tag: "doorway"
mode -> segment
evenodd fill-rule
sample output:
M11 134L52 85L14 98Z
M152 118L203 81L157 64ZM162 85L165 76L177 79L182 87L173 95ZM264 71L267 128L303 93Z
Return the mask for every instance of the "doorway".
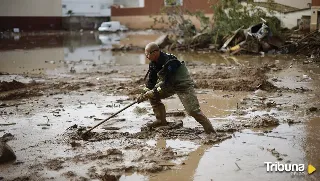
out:
M318 11L317 14L317 29L320 29L320 11Z

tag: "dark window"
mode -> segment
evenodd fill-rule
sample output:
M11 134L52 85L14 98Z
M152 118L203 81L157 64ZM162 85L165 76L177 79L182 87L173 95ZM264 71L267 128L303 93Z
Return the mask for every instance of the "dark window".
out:
M165 6L182 6L183 4L183 0L164 0Z

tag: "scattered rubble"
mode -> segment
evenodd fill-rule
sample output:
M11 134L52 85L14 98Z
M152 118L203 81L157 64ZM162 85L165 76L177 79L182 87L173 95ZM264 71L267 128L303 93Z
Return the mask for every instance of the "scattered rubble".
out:
M249 121L250 123L249 125L245 125L247 128L247 126L249 127L258 128L267 127L278 126L279 124L279 120L269 115L264 115L262 116L256 116Z
M320 56L320 31L318 30L316 30L308 34L300 39L290 42L286 45L281 48L283 53L296 54L300 54L305 55L311 58L319 58Z
M144 107L142 107L136 106L133 111L135 114L139 115L143 115L148 113L147 109Z
M307 110L310 112L314 112L318 111L318 108L316 107L312 107Z
M291 125L301 123L301 121L291 120L293 119L288 119L283 122L288 123L288 125Z
M1 140L5 142L7 142L14 139L14 135L11 134L11 133L7 133L3 135L0 139Z
M10 146L6 143L4 141L0 140L0 164L1 164L8 162L13 161L16 159L16 156L14 152Z
M277 161L282 161L283 160L283 156L288 156L285 154L280 154L277 150L276 152L275 148L271 149L267 149L267 151L271 152L271 154L277 158Z
M56 171L61 169L64 168L63 164L65 163L64 158L54 158L56 159L52 159L47 162L46 161L46 165L45 163L46 167L52 170L55 170Z

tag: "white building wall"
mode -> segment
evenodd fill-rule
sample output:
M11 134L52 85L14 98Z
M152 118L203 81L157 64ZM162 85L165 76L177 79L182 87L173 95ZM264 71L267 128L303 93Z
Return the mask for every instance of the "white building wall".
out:
M308 5L309 2L311 5L311 1L313 0L274 0L274 2L285 5L301 9L306 8L310 7ZM254 0L254 2L266 2L269 0Z
M302 17L303 16L311 16L311 9L309 9L307 10L301 11L289 13L287 14L282 14L278 17L281 21L283 26L291 29L292 28L298 25L297 23L299 18L300 20Z
M298 19L301 19L303 15L304 16L311 16L311 8L309 9L302 10L294 12L287 13L287 14L274 11L273 14L268 13L268 12L267 8L261 7L257 7L259 8L267 13L268 16L274 16L278 18L281 22L281 26L284 27L291 29L292 28L298 25ZM242 5L246 6L247 4L248 3L242 3ZM251 5L248 5L248 9L252 8Z
M129 8L140 7L144 7L144 4L145 0L114 0L114 4L119 5L124 8Z
M0 0L0 16L35 16L44 17L53 16L51 17L61 16L62 8L61 4L61 0Z
M77 16L96 17L111 16L111 8L110 8L113 4L114 0L62 0L62 16L70 16L66 13L70 10L73 12L73 16Z

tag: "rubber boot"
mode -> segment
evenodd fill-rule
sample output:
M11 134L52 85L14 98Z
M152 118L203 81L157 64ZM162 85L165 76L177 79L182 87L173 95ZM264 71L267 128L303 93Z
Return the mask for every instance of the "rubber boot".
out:
M213 127L209 119L200 111L201 112L191 113L190 115L195 118L197 122L198 122L202 125L204 129L206 134L211 134L216 135L216 132Z
M156 121L147 124L148 127L155 127L164 126L168 125L168 122L166 120L166 113L165 106L162 104L159 105L155 107L153 107L153 110L156 117Z

